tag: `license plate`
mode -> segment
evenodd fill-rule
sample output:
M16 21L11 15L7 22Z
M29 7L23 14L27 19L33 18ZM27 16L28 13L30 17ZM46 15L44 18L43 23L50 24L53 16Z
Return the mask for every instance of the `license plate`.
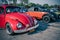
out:
M28 32L34 32L36 30L33 29Z

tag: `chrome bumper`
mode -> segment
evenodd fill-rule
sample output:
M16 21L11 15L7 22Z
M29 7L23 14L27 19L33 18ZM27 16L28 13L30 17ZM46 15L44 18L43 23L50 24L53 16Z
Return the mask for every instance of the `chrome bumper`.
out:
M21 33L29 31L38 27L40 25L38 24L30 28L22 30L15 30L14 33Z

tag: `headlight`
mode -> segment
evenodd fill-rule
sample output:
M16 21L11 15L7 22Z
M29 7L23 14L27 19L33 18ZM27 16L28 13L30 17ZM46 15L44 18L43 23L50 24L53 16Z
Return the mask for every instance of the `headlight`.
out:
M37 22L37 21L38 20L34 19L34 23L36 26Z
M17 28L21 28L22 26L21 22L20 24L19 22L17 25Z

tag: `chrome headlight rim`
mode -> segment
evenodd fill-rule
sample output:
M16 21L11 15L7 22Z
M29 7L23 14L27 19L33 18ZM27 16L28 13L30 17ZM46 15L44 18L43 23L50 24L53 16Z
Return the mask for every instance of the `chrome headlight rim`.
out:
M34 19L34 24L36 25L38 23L36 19Z
M21 28L22 27L22 23L17 23L17 28Z

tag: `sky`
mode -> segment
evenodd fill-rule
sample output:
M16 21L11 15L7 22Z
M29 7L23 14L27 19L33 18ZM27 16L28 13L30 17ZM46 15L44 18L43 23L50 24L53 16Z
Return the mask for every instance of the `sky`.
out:
M29 4L30 2L35 3L37 4L38 3L42 5L44 4L55 5L55 4L60 5L60 0L29 0Z
M38 4L38 3L42 5L44 4L55 5L55 4L60 5L60 0L29 0L28 3L32 3L30 2L34 3ZM2 3L1 0L0 1L0 3ZM20 2L19 0L17 1Z

